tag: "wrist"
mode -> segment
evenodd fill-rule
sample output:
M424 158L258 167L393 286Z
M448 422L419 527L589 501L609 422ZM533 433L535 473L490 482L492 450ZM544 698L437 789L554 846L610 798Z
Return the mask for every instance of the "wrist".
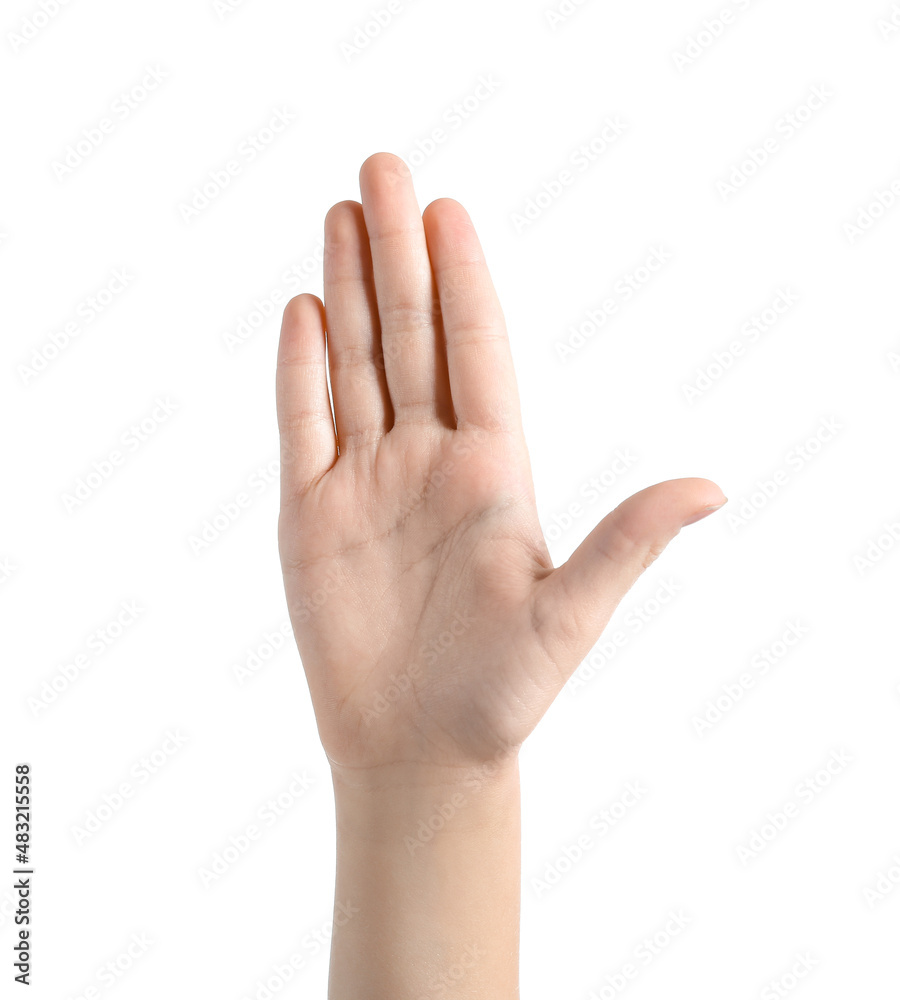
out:
M503 1000L517 995L521 864L520 795L517 753L509 753L494 760L460 767L437 767L410 763L361 769L333 767L337 837L336 903L349 901L355 914L350 921L335 922L329 989L330 1000L391 1000L443 996L448 1000L474 996Z
M338 838L402 842L411 856L420 852L417 848L431 843L438 837L445 840L467 835L476 829L483 836L494 815L501 823L510 810L519 807L519 780L518 753L516 749L498 755L491 760L463 765L440 765L401 762L369 768L348 768L332 764Z

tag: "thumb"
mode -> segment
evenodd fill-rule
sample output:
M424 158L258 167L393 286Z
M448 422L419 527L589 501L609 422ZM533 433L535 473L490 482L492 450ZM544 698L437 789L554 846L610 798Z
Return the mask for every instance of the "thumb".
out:
M542 644L567 678L574 671L596 642L620 602L645 570L649 567L684 526L695 522L719 509L727 500L718 486L709 480L697 478L684 478L662 482L640 491L619 505L598 524L565 563L539 582L535 591L533 620Z

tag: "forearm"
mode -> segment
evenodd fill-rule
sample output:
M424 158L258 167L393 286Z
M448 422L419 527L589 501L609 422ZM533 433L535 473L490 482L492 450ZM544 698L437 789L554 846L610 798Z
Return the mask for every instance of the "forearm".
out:
M337 843L336 901L328 1000L448 1000L477 997L481 1000L516 1000L518 996L520 881L520 793L517 760L514 755L499 763L440 771L409 766L392 768L390 773L333 773L336 803Z

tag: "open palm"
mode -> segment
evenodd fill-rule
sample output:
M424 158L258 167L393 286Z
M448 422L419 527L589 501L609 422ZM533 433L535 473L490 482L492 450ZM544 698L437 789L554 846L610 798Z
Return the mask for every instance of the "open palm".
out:
M278 361L277 396L282 449L282 494L279 541L289 608L325 749L334 768L373 768L402 762L454 767L486 761L521 744L598 638L622 597L678 531L725 501L717 486L705 479L676 479L642 490L607 516L563 566L554 570L539 525L505 324L474 229L462 206L447 198L434 202L420 215L408 169L396 156L376 153L363 164L360 176L362 203L340 202L325 218L325 304L312 294L294 297L285 310Z

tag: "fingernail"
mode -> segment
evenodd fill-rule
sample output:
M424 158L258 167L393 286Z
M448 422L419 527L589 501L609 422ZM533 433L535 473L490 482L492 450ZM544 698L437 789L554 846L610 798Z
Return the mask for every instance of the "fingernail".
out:
M708 506L700 510L699 512L683 522L682 527L684 527L699 521L720 509L728 502L727 497L726 500L719 504Z

